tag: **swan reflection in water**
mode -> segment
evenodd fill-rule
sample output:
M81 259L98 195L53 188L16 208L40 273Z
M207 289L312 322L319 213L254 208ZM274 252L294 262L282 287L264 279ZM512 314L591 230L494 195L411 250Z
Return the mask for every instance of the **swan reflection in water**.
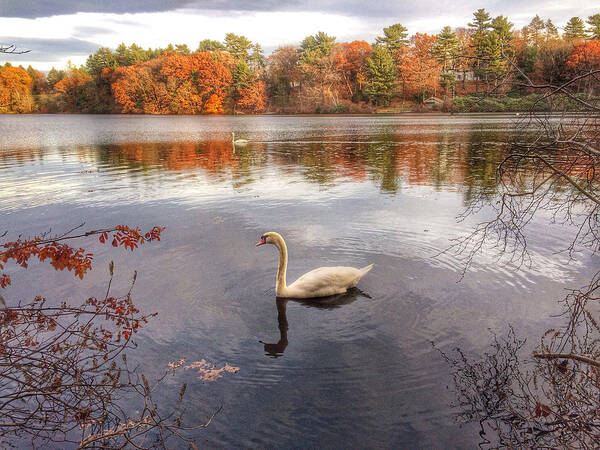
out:
M288 336L287 305L289 301L299 303L305 306L321 309L335 309L354 302L359 297L371 298L368 294L357 288L351 288L347 293L332 296L314 299L291 299L276 297L277 317L280 336L278 343L270 343L258 341L264 345L265 356L276 358L282 356L288 344Z

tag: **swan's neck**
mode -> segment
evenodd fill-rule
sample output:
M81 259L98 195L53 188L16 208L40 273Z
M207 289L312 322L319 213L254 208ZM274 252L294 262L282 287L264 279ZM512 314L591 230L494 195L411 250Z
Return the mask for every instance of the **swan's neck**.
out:
M286 279L286 275L288 256L287 248L284 239L280 237L276 239L274 244L277 248L279 252L279 263L277 275L276 286L276 295L278 296L282 295L287 288Z

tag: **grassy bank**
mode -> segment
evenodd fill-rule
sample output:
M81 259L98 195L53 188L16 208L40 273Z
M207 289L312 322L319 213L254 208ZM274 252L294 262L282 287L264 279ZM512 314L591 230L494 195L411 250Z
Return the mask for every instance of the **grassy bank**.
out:
M557 104L557 99L552 97L552 105L550 105L550 98L540 94L530 94L522 96L513 96L509 95L501 97L492 97L480 95L472 95L455 98L452 106L445 105L445 109L463 113L474 112L514 112L537 111L541 112L545 111L558 110L576 111L581 108L581 104L574 99L568 99L562 98L558 99L561 104ZM591 100L588 95L582 94L577 94L576 96L587 101Z

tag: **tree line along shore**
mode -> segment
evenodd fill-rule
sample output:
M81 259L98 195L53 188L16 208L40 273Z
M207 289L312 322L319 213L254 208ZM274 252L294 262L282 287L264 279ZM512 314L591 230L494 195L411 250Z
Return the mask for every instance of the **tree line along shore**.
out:
M26 68L7 63L0 67L0 113L110 113L165 114L358 113L419 111L490 112L548 110L544 96L533 92L531 85L557 86L582 74L600 69L600 12L584 19L575 16L559 29L550 19L545 20L536 15L529 24L519 30L504 16L493 17L483 9L478 9L467 25L454 29L446 25L437 35L419 33L409 36L407 28L398 23L385 27L372 44L362 40L342 43L322 31L307 37L297 46L281 46L266 58L260 45L234 33L227 33L223 42L205 39L193 51L184 44L146 50L135 44L119 46L114 50L101 46L80 68L70 64L65 68L44 73L30 66ZM577 95L587 98L599 95L588 81L577 84ZM566 109L577 110L577 103L561 105Z

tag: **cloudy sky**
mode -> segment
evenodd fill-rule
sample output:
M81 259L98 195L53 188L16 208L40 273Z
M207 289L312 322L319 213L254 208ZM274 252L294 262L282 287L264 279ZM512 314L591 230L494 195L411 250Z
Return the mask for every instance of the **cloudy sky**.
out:
M394 1L366 0L60 0L0 0L0 44L14 44L31 51L23 55L4 55L0 62L9 61L14 64L32 65L41 70L64 67L69 60L78 65L84 63L88 55L101 46L114 48L121 42L138 44L144 47L163 47L170 43L184 43L194 50L202 39L222 40L227 32L241 34L262 45L267 54L279 45L298 43L306 36L321 30L337 37L339 41L359 39L373 41L383 27L399 22L408 27L410 33L418 32L437 33L444 25L465 26L476 9L483 7L493 15L506 15L519 28L528 23L535 14L551 19L561 28L571 16L585 17L600 12L599 0L489 0L483 3L470 0L455 2L444 0Z

